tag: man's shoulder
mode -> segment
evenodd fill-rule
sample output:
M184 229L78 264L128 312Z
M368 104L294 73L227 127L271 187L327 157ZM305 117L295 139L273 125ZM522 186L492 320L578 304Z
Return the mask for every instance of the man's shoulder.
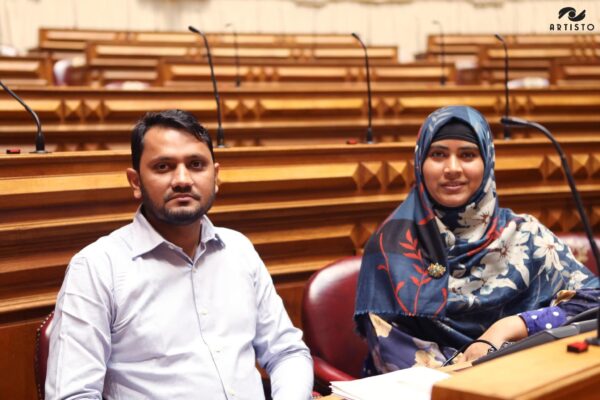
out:
M79 251L73 258L95 258L103 255L108 256L120 254L129 253L131 249L131 231L132 223L121 227L89 244Z
M226 250L227 254L235 253L244 257L248 260L254 260L260 258L251 240L241 232L229 228L219 227L215 227L215 234Z
M214 229L217 236L225 245L240 246L238 245L248 246L252 246L250 239L242 233L238 231L229 228L223 227L219 227L215 226Z

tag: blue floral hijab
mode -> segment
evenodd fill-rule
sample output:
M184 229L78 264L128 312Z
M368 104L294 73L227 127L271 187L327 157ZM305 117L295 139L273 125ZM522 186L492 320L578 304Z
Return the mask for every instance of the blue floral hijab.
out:
M415 173L416 183L405 200L381 225L366 244L358 283L355 316L360 331L364 334L361 318L373 313L387 321L405 317L423 317L438 326L454 345L458 346L481 335L491 324L502 317L548 305L555 294L562 289L578 289L585 286L597 286L597 278L574 258L569 248L533 217L528 215L518 215L498 205L494 172L495 154L489 124L477 110L465 106L450 106L436 110L426 119L419 133L415 150ZM433 138L439 129L455 118L474 128L484 165L484 176L481 185L464 206L456 208L446 208L434 202L425 188L422 167Z

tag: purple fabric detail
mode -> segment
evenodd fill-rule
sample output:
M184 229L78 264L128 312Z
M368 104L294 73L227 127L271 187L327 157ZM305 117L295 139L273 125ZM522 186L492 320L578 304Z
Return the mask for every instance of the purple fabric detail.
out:
M547 307L521 313L519 315L524 321L526 325L529 336L530 335L546 329L550 329L558 327L562 325L566 322L567 316L566 312L557 306L550 307Z

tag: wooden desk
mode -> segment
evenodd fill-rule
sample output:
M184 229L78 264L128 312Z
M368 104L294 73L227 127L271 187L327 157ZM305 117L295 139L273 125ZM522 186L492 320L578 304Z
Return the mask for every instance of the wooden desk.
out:
M566 347L568 343L594 336L596 332L590 332L573 337L564 339L497 359L463 371L435 385L432 392L432 400L459 400L524 399L554 399L587 400L597 399L600 394L600 347L590 346L587 352L579 354L566 352Z
M568 353L566 347L568 343L594 336L596 332L590 332L553 342L491 361L460 372L448 379L434 385L431 400L502 400L507 399L522 400L545 399L593 400L599 398L600 388L600 347L590 346L588 351L580 354ZM342 400L339 396L332 395L321 398L325 400Z

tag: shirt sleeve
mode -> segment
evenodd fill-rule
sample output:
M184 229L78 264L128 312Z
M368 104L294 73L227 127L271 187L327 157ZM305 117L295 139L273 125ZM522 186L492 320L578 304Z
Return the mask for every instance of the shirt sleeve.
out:
M110 276L101 276L85 257L77 256L69 264L65 278L57 299L50 341L45 388L46 399L101 399L107 362L111 349L111 281Z
M564 290L557 293L554 297L551 305L546 307L535 310L523 312L518 314L526 324L528 335L531 335L546 329L550 329L564 325L568 319L597 306L600 296L600 289L592 288L585 288L577 290Z
M312 359L308 348L302 340L302 332L293 326L281 299L276 292L271 278L266 268L256 253L254 253L258 264L258 268L255 283L257 297L257 320L256 335L253 343L259 364L265 368L271 379L272 400L302 400L311 399L313 383L313 368Z
M558 307L554 306L552 307L547 307L536 310L528 311L518 314L525 322L528 334L530 335L546 329L550 329L561 326L566 322L567 316L565 312Z

